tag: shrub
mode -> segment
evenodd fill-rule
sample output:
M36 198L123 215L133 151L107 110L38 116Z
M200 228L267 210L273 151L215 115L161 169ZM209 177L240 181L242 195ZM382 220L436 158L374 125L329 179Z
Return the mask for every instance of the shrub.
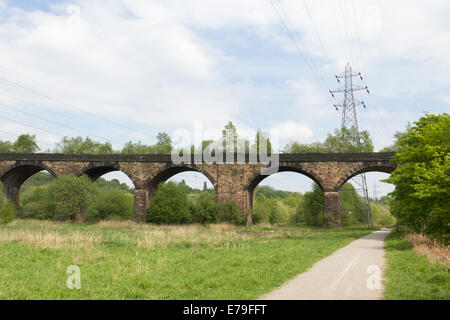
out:
M48 197L48 203L47 208L54 220L62 220L85 221L87 217L87 209L91 206L94 199L98 192L96 185L92 183L89 177L85 176L78 177L72 174L63 175L51 182L47 189Z
M237 225L241 225L243 224L243 220L241 216L241 211L239 206L233 201L227 201L220 203L218 206L218 222L225 222L232 223Z
M33 187L26 192L25 192L21 198L21 207L19 213L21 218L46 219L52 219L53 217L54 208L52 208L49 195L46 187Z
M116 220L128 220L132 218L133 206L133 196L122 191L118 190L105 190L100 192L96 198L88 208L88 221L96 221L105 219Z
M147 212L147 221L149 222L161 224L177 224L192 222L192 216L188 199L186 194L183 188L172 182L160 184L153 199L150 207Z
M10 201L6 201L2 206L0 210L0 224L6 224L13 221L15 217L15 215L14 204Z
M302 222L310 226L323 226L323 191L318 185L314 183L313 187L313 191L305 193L303 197L303 202L298 206L297 211L297 221Z
M204 223L208 223L217 222L218 208L215 202L214 192L204 191L199 194L199 195L195 203L194 208L193 218L195 222Z

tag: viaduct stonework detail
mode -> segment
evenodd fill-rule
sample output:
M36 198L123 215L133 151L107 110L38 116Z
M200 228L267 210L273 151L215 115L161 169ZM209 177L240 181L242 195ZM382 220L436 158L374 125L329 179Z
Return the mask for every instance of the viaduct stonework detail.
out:
M240 207L243 216L250 211L249 219L251 222L253 203L253 192L258 183L269 176L261 174L261 169L269 166L269 164L248 162L248 156L243 163L218 163L210 164L204 163L175 165L172 161L170 155L79 155L57 154L9 154L0 154L0 179L3 184L4 196L14 202L17 208L19 203L19 190L24 181L39 171L47 170L55 178L63 174L88 175L93 181L108 172L121 171L127 175L134 184L135 192L133 220L137 222L145 221L146 213L158 185L179 173L187 171L196 171L205 175L214 186L216 201L221 202L231 200L236 202ZM338 192L343 184L352 177L362 173L374 171L390 173L398 166L390 162L394 153L303 153L301 154L279 154L279 172L291 171L300 173L309 177L317 183L324 191L324 226L341 226Z

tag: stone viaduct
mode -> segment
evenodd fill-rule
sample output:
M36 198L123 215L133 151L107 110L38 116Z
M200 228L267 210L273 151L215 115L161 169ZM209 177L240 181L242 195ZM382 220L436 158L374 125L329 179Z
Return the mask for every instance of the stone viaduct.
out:
M231 163L217 163L209 164L202 162L195 165L193 160L188 164L175 165L172 161L170 155L85 155L53 154L18 154L9 153L0 155L0 179L3 184L4 195L18 206L19 200L19 191L23 182L37 172L46 170L55 178L61 175L70 173L78 175L86 174L94 180L109 172L116 171L121 171L127 175L134 184L135 190L133 220L137 222L145 221L146 211L150 205L152 197L158 185L176 174L187 171L196 171L205 175L214 186L216 201L221 202L229 200L235 201L241 208L243 216L246 212L251 212L253 205L253 192L255 188L267 175L261 175L261 169L269 167L269 163L250 162L247 154L244 161ZM298 154L279 154L279 172L289 171L296 172L307 176L316 182L324 191L324 227L334 226L341 227L338 192L343 184L352 177L359 174L372 171L390 173L398 166L390 161L394 153L302 153ZM235 153L235 160L239 159Z

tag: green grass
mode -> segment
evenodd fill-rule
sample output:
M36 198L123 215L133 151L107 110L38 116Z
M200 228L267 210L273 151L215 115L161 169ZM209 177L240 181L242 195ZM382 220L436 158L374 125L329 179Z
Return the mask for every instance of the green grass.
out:
M0 228L0 299L250 299L258 297L311 267L314 263L354 240L373 231L365 228L351 228L340 230L327 230L287 226L262 226L240 227L225 225L197 226L167 226L139 225L131 223L106 222L95 225L87 225L18 220ZM68 265L78 265L81 270L81 290L66 289L67 270Z
M450 299L450 270L446 265L439 263L430 263L426 257L418 254L414 253L412 245L406 240L401 232L392 232L385 241L387 267L385 273L386 280L385 283L385 294L384 298L389 300L410 299L418 300L429 299Z

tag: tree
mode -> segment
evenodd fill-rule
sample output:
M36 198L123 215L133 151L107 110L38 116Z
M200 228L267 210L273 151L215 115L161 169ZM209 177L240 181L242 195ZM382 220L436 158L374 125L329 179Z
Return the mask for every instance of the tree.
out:
M13 144L12 146L13 152L20 153L32 153L36 152L40 150L36 142L36 138L35 135L25 134L21 134Z
M85 221L87 217L89 207L95 199L98 192L96 185L92 182L90 178L84 175L80 177L72 174L67 174L54 179L47 188L47 193L46 206L53 219L58 220Z
M359 131L354 127L349 129L344 127L340 129L336 129L334 135L329 134L324 142L324 149L327 152L373 152L374 147L369 132L365 130Z
M155 153L160 154L170 154L172 149L172 141L170 137L167 133L163 132L159 132L157 136L157 142L155 146Z
M310 144L301 144L297 142L294 142L284 148L284 152L288 153L311 152L373 152L374 149L372 140L368 131L358 131L353 126L351 129L345 128L335 130L334 134L328 134L327 137L323 143L319 142L315 142Z
M8 153L12 152L19 153L34 153L40 150L37 144L35 135L23 134L18 137L14 143L7 141L0 141L0 153Z
M426 233L438 237L444 236L443 241L447 243L450 232L450 211L449 207L450 197L450 114L444 113L442 114L426 114L418 120L398 142L398 151L392 160L400 166L384 181L395 184L395 190L391 193L392 199L392 213L397 219L399 223L407 226L418 232Z
M152 200L152 204L147 212L147 221L149 222L161 224L176 224L187 223L191 221L191 217L190 204L188 200L187 195L183 187L178 185L173 182L167 182L159 185L155 195Z
M15 217L15 212L13 203L10 201L6 201L5 203L0 206L0 224L6 224L13 221Z
M88 211L88 219L91 221L96 221L105 219L124 220L129 220L132 218L133 206L133 197L129 194L127 194L117 189L111 189L109 190L105 189L100 191L94 202L90 207Z
M293 142L290 144L286 145L283 151L285 153L304 153L308 152L313 153L317 153L326 152L323 143L319 142L315 142L308 144L302 144L298 142Z
M307 225L312 226L322 226L323 222L323 191L317 183L313 183L313 190L305 193L303 197L303 202L299 206L297 210L298 220L299 222L303 222Z
M63 137L61 141L57 143L56 147L55 152L59 153L72 154L110 154L114 153L110 142L102 143L91 140L88 136L84 140L81 136L77 136L79 137L73 138Z
M154 154L155 150L154 146L150 146L142 144L141 141L134 143L130 141L126 143L121 151L122 154Z
M209 223L216 222L217 218L218 210L215 200L214 193L208 191L204 191L200 193L194 206L194 218L195 222L204 223Z
M267 133L261 130L258 130L255 138L256 150L257 153L259 153L260 147L264 146L265 145L267 155L272 153L272 147L271 142L267 135Z
M241 225L245 222L242 219L239 206L233 201L227 201L219 203L218 208L218 213L217 218L218 222L225 222L232 223L237 225Z

